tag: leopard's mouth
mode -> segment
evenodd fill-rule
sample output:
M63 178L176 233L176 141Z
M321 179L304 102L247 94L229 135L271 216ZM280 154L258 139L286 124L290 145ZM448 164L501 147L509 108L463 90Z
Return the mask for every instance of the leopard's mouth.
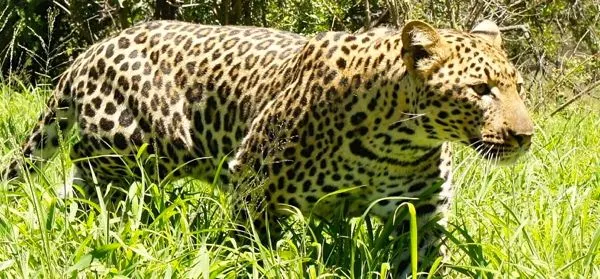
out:
M515 162L517 158L524 154L526 150L522 150L522 148L517 147L504 143L499 143L495 142L487 141L481 138L473 138L469 140L469 146L476 151L479 155L488 160L498 163L502 164L511 163Z

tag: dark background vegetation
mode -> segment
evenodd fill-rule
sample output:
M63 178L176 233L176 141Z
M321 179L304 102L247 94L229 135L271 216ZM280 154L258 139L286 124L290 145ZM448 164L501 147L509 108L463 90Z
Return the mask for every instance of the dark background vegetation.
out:
M132 1L127 0L0 0L0 62L3 83L25 82L35 85L51 84L78 54L94 43L117 31L140 22L156 19L174 19L209 24L253 25L271 27L309 35L328 30L341 30L349 32L359 32L378 25L401 26L405 20L422 19L439 28L452 28L468 30L483 19L491 19L497 22L503 32L505 47L513 61L527 77L529 92L538 92L527 97L528 101L534 108L546 103L566 103L568 99L590 93L600 78L600 0L462 0L427 0L423 1L393 0L157 0Z

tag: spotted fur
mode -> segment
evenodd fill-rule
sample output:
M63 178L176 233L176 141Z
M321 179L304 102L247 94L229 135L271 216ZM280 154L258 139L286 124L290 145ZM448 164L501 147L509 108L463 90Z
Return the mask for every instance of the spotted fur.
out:
M347 204L347 216L361 214L373 201L380 200L371 210L372 214L387 220L402 201L388 197L420 197L414 202L422 224L434 216L441 216L438 223L445 224L445 213L452 197L451 176L451 151L447 143L453 141L470 145L487 158L499 161L511 161L529 149L533 126L519 95L522 79L500 46L501 40L498 28L494 23L484 22L469 33L450 30L437 30L420 21L409 22L402 30L378 29L359 34L325 32L310 38L266 28L198 25L180 22L156 21L135 26L92 46L75 61L62 76L48 105L49 111L42 116L23 149L24 156L38 163L52 158L59 145L59 130L63 135L76 125L80 140L71 151L78 177L88 184L93 184L92 169L100 184L135 179L142 174L134 154L147 142L147 154L156 154L157 160L143 160L148 177L156 179L190 176L206 180L218 175L226 185L247 173L260 174L265 187L260 192L270 216L280 216L280 204L292 205L304 212L327 218L342 204ZM10 178L18 176L20 162L16 159L7 173ZM231 158L220 173L214 173L224 156ZM325 195L343 189L353 189L320 201Z

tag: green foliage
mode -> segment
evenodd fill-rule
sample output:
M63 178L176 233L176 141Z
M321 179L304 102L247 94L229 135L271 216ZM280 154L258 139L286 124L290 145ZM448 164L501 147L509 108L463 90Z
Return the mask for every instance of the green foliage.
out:
M210 0L206 1L188 0L146 0L142 1L124 0L85 0L63 1L35 0L2 0L7 2L0 14L0 64L2 68L2 76L21 76L20 80L27 80L33 83L49 82L60 74L73 58L91 44L108 36L112 33L142 21L157 19L162 15L155 12L166 7L176 9L173 18L207 24L234 24L272 27L308 35L331 30L352 32L363 29L369 17L372 25L401 25L406 19L423 19L439 27L448 27L467 30L483 19L493 19L501 26L510 27L503 33L508 54L519 66L521 70L535 79L554 80L567 72L574 60L591 60L576 66L584 66L578 73L586 74L587 79L565 81L556 92L570 91L569 83L588 83L598 78L600 40L598 32L600 28L600 5L595 0L571 1L530 1L520 0L515 2L438 0L423 1L373 0L317 0ZM560 101L557 95L544 100Z
M0 12L0 58L0 64L2 68L2 76L9 80L16 76L18 80L25 80L33 84L49 83L60 74L79 53L91 44L107 36L116 30L128 27L134 22L144 19L149 10L148 3L136 1L96 1L78 0L65 2L61 1L35 0L2 0L7 2Z
M17 1L11 0L7 0L6 5L1 5L0 20L3 24L0 27L0 65L2 65L2 76L14 73L20 74L22 68L31 67L37 62L34 55L45 51L43 42L47 38L50 19L54 15L48 11L48 6L43 4L46 1L36 0ZM23 44L26 42L30 42L30 44ZM48 73L38 73L44 75ZM34 65L37 67L41 65Z
M191 180L182 180L159 187L146 181L136 182L127 189L129 198L112 209L84 200L74 201L58 199L53 189L64 184L64 156L60 156L37 175L15 185L0 181L0 277L17 278L93 277L98 278L182 278L391 278L389 268L396 254L408 250L408 236L401 236L393 242L388 241L391 224L382 225L366 216L348 221L340 216L323 222L297 217L285 238L277 243L261 243L252 235L247 242L240 242L230 236L237 228L231 221L229 197L213 185ZM537 131L532 152L514 166L499 167L482 160L471 150L457 145L455 196L448 230L449 258L444 265L450 270L447 278L598 278L600 262L600 174L600 135L597 128L600 124L599 104L591 104L569 108L551 118L536 114ZM0 85L0 168L4 168L44 106L49 91L21 84L17 95L8 86Z
M471 151L461 148L457 158L456 197L447 234L450 246L449 278L478 277L596 278L600 276L600 223L598 201L600 197L599 102L592 96L584 99L583 105L565 109L552 118L544 117L549 108L564 101L600 76L599 41L600 9L597 1L440 1L394 1L368 0L372 23L393 25L407 19L423 19L439 27L455 27L466 31L483 18L495 19L501 26L524 25L526 29L511 29L503 33L508 54L525 75L529 84L528 103L538 111L535 144L529 156L517 165L494 170ZM261 243L251 235L247 244L230 237L237 228L230 217L228 196L209 185L195 181L178 181L163 188L145 181L133 184L128 190L130 198L111 211L103 205L59 200L53 190L64 181L65 156L58 156L42 174L14 187L0 181L0 277L129 277L280 278L363 277L390 278L389 266L397 254L408 249L408 235L389 242L390 224L380 224L366 216L349 221L341 217L325 222L296 218L287 237L278 243ZM52 86L33 86L29 84L51 84L75 56L89 45L133 24L155 18L156 1L109 0L101 1L0 0L0 63L3 75L11 85L0 85L0 169L4 168L41 111ZM241 24L273 27L309 35L330 30L354 32L365 26L367 1L353 0L245 0L214 0L202 1L186 0L177 9L176 19L210 24ZM162 199L171 190L196 193L166 199ZM143 199L144 194L153 194L151 199Z
M457 159L456 195L448 235L450 246L450 278L479 277L595 278L600 276L600 225L598 201L600 197L599 105L594 96L584 97L583 105L565 109L552 118L545 117L549 108L562 103L599 77L600 7L596 1L416 1L368 0L372 24L394 25L408 19L423 19L439 27L469 29L484 17L494 19L501 26L525 26L502 32L508 53L524 74L528 82L527 101L537 112L535 146L525 162L495 170L468 150L461 148ZM62 158L52 162L41 175L11 188L6 182L0 182L0 277L56 277L64 275L90 277L181 277L236 278L253 277L278 278L362 277L389 278L389 267L395 255L407 249L407 235L389 244L389 227L365 217L348 221L341 217L327 222L298 218L287 238L277 243L261 244L251 235L249 243L238 243L230 234L238 228L231 221L227 196L209 185L193 181L179 181L162 188L144 181L131 185L130 198L114 210L107 210L103 204L92 204L85 212L76 204L58 199L53 189L63 182L65 175L63 165L70 164ZM0 84L0 169L5 167L41 111L52 86L33 86L29 84L50 84L83 49L117 31L139 22L155 18L156 1L109 0L103 1L0 0L0 62L3 76L10 86ZM309 35L330 30L354 32L365 26L367 1L353 0L244 0L185 0L177 9L176 19L210 24L241 24L273 27ZM165 189L183 189L197 194L177 196L168 201L163 200ZM154 197L146 201L142 195L150 193Z

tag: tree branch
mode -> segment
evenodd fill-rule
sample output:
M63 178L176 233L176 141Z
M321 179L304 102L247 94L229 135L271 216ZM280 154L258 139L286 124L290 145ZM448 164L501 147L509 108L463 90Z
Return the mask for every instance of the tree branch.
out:
M520 30L523 32L529 33L529 26L525 24L519 24L521 25L516 25L499 27L500 31L503 32L516 30Z
M568 106L583 96L589 93L600 85L600 80L598 80L587 87L579 93L574 96L556 109L550 114L551 117L555 115L557 113L561 111Z
M370 28L371 24L371 14L369 0L364 0L365 10L365 18L364 29L367 30Z

